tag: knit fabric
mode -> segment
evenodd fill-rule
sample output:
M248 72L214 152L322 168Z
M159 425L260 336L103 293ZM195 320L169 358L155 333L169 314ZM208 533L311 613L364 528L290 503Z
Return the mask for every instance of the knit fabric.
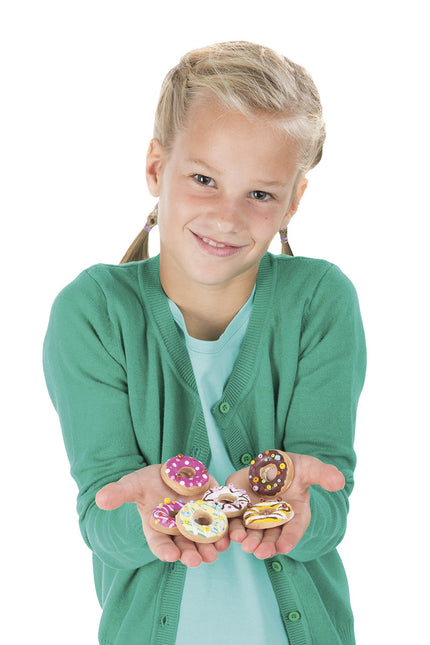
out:
M126 504L114 511L102 511L95 505L95 494L102 486L146 465L162 463L180 451L209 464L210 452L204 417L189 356L174 321L159 279L159 256L149 260L117 266L97 265L85 271L59 294L53 306L44 347L44 369L51 398L59 414L72 474L79 488L77 506L82 536L93 553L96 589L103 611L99 633L101 645L174 644L186 568L180 563L162 563L147 547L136 505ZM305 534L292 553L267 560L265 564L277 598L290 645L353 645L353 621L345 574L336 549L344 534L355 463L353 444L356 409L365 373L365 344L355 288L337 267L322 260L294 257L276 257L267 253L260 262L253 310L239 354L220 400L211 408L235 469L241 469L260 451L271 448L312 455L337 466L347 479L344 490L331 494L316 486L310 489L312 520Z
M241 545L232 542L228 550L221 555L211 564L187 569L181 606L176 641L176 645L190 645L190 633L204 634L204 645L220 645L219 620L222 615L222 632L229 635L230 643L241 643L245 633L247 645L260 645L265 642L280 645L288 645L288 640L278 608L275 595L263 561L243 551ZM234 470L220 431L215 422L211 409L220 398L239 352L252 310L254 292L218 339L210 341L193 338L188 333L183 315L178 307L169 300L172 314L182 333L191 360L205 419L211 453L211 457L208 466L210 472L221 484ZM248 629L252 615L252 630Z

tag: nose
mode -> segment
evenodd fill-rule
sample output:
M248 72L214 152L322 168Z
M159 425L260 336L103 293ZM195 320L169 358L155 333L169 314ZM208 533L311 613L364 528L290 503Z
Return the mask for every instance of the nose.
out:
M232 198L226 198L219 200L213 214L215 221L217 230L224 233L232 233L240 231L243 225L243 205L239 205L239 200Z

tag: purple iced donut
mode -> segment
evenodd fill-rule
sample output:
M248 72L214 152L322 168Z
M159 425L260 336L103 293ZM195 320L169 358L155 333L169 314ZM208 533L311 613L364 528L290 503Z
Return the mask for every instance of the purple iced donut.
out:
M185 504L184 500L172 501L168 498L165 498L163 503L161 503L153 510L150 520L151 526L158 531L172 535L179 535L180 532L176 524L176 516L179 511Z
M172 489L176 492L183 495L192 495L201 494L207 490L210 483L208 470L203 463L196 459L179 454L177 456L170 459L161 467L161 476L164 482Z

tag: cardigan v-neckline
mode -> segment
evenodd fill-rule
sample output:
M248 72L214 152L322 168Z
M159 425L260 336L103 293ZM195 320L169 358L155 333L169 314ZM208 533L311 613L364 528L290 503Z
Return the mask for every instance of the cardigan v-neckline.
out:
M242 344L231 374L226 384L223 396L223 401L227 401L230 405L235 405L240 395L246 390L250 374L254 373L255 360L266 328L265 322L272 310L273 291L276 278L275 273L276 269L271 260L271 255L267 252L261 259L257 275L256 289L253 308ZM159 335L171 359L176 371L186 386L198 396L198 392L191 363L186 346L183 341L169 306L168 298L162 288L159 276L159 255L140 264L139 279L142 298L149 307L145 307L153 318L154 328Z

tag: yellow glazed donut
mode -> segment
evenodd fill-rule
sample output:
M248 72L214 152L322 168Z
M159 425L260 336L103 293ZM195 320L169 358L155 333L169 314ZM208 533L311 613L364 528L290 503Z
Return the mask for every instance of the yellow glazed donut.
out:
M266 529L279 526L291 520L294 516L294 512L292 508L287 502L281 500L279 501L266 501L255 504L245 511L243 517L243 523L247 528Z
M179 511L176 516L176 520L177 526L180 532L191 541L203 543L210 543L215 542L222 538L226 532L228 527L228 521L224 512L209 503L202 500L188 502Z

